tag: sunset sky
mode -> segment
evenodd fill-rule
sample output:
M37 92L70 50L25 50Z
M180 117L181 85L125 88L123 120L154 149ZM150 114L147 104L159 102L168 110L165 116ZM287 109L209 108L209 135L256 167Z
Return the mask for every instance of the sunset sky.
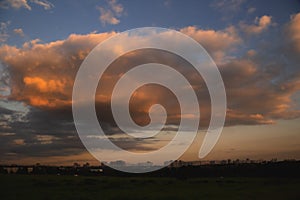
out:
M128 29L153 26L174 29L191 37L203 46L216 63L223 79L227 95L227 113L225 125L221 136L213 151L203 160L242 159L300 159L300 2L296 0L284 1L234 0L208 1L186 0L155 0L151 1L141 0L105 0L97 1L69 0L63 1L47 0L1 0L0 5L0 164L33 164L38 162L45 164L70 164L74 162L82 162L99 163L87 151L80 141L75 128L72 115L72 90L76 74L82 62L95 46L108 38ZM185 160L197 160L199 151L210 116L210 100L203 80L192 71L184 61L165 52L136 52L124 55L114 63L101 79L105 84L98 86L95 103L100 122L115 143L128 150L137 151L149 151L159 148L172 138L178 122L178 104L172 93L164 88L153 86L140 88L132 99L130 107L134 120L142 126L150 122L147 113L150 106L156 103L164 104L170 117L167 121L168 127L158 136L142 144L139 141L119 138L120 131L116 126L109 111L110 99L109 93L120 75L133 65L164 60L164 63L182 71L191 81L200 103L201 119L198 135L193 144L181 158Z

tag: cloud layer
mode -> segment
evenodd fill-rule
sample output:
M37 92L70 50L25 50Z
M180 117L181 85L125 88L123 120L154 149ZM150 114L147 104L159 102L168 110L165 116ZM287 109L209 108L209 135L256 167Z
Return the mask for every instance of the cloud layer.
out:
M7 75L0 76L3 83L10 84L9 93L1 91L2 101L0 105L1 128L2 152L11 153L1 156L8 157L13 153L34 156L57 155L82 153L82 146L78 140L72 120L71 105L72 88L76 74L81 63L91 50L100 42L116 34L114 31L106 33L93 33L85 35L72 34L66 39L43 44L36 39L26 43L21 47L5 45L0 46L0 59L9 72L9 82ZM294 102L293 97L300 89L300 71L298 67L300 48L300 13L291 17L290 22L285 25L281 32L268 40L264 44L258 43L250 49L240 48L247 45L247 40L241 36L243 32L249 33L247 37L258 34L271 28L272 20L271 16L263 16L257 19L253 25L241 24L237 27L231 26L223 30L203 29L191 26L180 29L181 32L186 34L193 38L203 46L217 63L226 87L228 102L228 108L226 122L226 126L241 125L255 125L276 123L276 120L298 118L300 113L296 108L299 102ZM135 52L125 55L114 63L101 79L105 83L98 87L96 107L104 114L100 120L107 128L111 135L120 133L120 130L116 129L110 109L110 92L114 84L124 72L128 71L130 67L147 62L159 61L174 67L185 75L191 82L200 100L202 128L208 125L210 117L210 102L208 93L204 82L188 65L185 61L167 52L156 52L148 50L148 52ZM180 118L178 111L178 103L172 94L164 88L155 86L141 88L133 95L131 108L133 119L142 126L149 123L148 108L155 103L160 103L166 106L169 115L167 131L175 130ZM157 138L151 139L146 146L140 146L138 141L132 140L123 148L134 149L147 149ZM123 12L122 7L114 1L110 1L110 11L117 14ZM12 110L10 104L19 105L20 110ZM286 39L281 40L282 35L289 35ZM116 143L122 144L122 140L116 139ZM49 145L53 150L49 152ZM114 21L105 21L109 23Z
M290 97L299 89L296 80L291 82L289 75L279 82L278 80L282 78L280 73L277 71L290 66L284 63L278 54L285 53L280 51L289 46L288 42L282 43L280 49L275 50L278 52L272 52L274 59L278 60L277 64L268 62L262 58L263 51L252 49L238 57L232 57L232 52L243 42L234 26L221 31L199 29L195 27L187 27L180 30L182 32L190 36L204 46L217 63L223 77L227 91L229 113L227 118L228 124L258 124L271 123L276 119L292 117L297 117L298 115L291 107L293 103ZM1 60L8 65L11 73L11 86L12 92L8 99L24 102L29 105L46 109L53 109L71 105L71 95L73 83L76 73L81 63L85 57L96 44L115 34L116 33L106 33L82 35L71 35L65 40L57 41L45 44L40 44L33 41L29 43L25 43L22 48L17 48L13 46L4 45L0 49ZM290 39L294 50L298 52L299 44L298 14L293 17L287 27L287 32L291 35ZM110 83L121 75L119 71L118 73L109 75L107 79ZM190 79L193 79L193 74L186 71ZM297 59L291 53L289 60ZM203 88L200 84L194 87ZM130 58L125 61L130 64ZM256 100L264 98L263 102ZM267 23L258 23L263 26ZM166 58L171 59L166 54ZM197 82L201 83L200 78ZM200 89L197 93L201 94ZM103 103L104 95L101 100ZM105 99L109 100L109 96Z

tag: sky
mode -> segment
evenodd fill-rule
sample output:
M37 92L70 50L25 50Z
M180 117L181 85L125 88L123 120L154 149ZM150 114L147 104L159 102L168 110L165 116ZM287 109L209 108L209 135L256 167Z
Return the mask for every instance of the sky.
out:
M87 151L81 142L76 131L72 115L72 91L76 74L82 62L95 46L118 33L135 28L154 26L173 29L189 36L203 46L216 64L224 81L227 97L227 108L225 126L218 142L210 154L203 160L244 159L300 159L300 29L300 2L295 0L285 1L261 1L233 0L205 1L155 0L151 1L137 0L126 1L118 0L89 1L77 0L56 1L36 0L0 0L0 163L33 164L37 162L47 164L69 164L75 162L99 163ZM105 84L99 84L95 101L99 122L104 126L107 133L116 144L129 151L151 151L161 147L171 140L178 125L178 104L172 93L161 87L153 86L140 88L135 94L130 105L133 118L140 126L149 123L148 111L151 105L158 103L165 105L168 112L167 127L158 136L142 141L131 139L124 139L114 121L110 109L110 91L120 76L134 64L162 60L167 64L176 68L190 79L200 101L201 119L198 134L194 142L181 159L186 160L198 160L198 154L210 117L210 102L207 89L201 77L196 75L183 60L165 52L136 52L124 55L114 63L101 79Z

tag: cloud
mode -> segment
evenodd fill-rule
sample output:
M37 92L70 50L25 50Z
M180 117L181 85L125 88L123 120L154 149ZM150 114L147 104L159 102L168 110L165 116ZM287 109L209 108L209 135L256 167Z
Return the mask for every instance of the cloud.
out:
M16 9L24 8L28 10L32 10L32 7L29 5L28 0L2 0L4 1L0 2L0 8L2 8L7 9L11 7L11 8ZM46 10L52 9L54 6L53 4L46 0L30 0L30 2L43 7Z
M280 119L288 119L300 117L300 112L294 109L293 106L292 95L300 89L297 81L294 82L288 77L280 83L279 82L275 84L273 80L277 78L277 73L269 72L263 66L268 64L261 61L257 58L253 58L245 57L247 58L236 59L221 66L220 68L226 88L228 103L227 122L226 120L227 125L247 124L251 125L256 124L264 124L275 123L275 120ZM287 80L291 81L288 85L286 82Z
M117 3L117 0L109 0L108 3L108 7L106 8L102 7L98 7L96 8L100 11L100 15L99 19L103 25L110 24L115 25L120 23L120 19L119 21L118 17L122 16L124 12L124 8L123 8L122 4Z
M220 12L224 15L222 19L225 20L227 20L233 18L235 14L239 13L241 11L242 5L247 1L245 0L216 0L212 2L210 6Z
M220 31L199 29L195 27L187 27L179 30L192 37L205 47L216 60L222 55L222 62L218 62L220 70L224 80L227 91L230 114L227 119L228 125L239 124L254 124L269 123L276 119L292 117L297 117L299 113L291 111L291 96L298 88L295 82L288 84L283 81L276 84L272 81L277 79L280 74L273 70L265 60L260 58L260 49L252 49L246 52L244 56L239 58L231 57L225 58L230 50L235 48L243 42L232 26ZM24 44L23 48L5 45L0 48L0 57L10 68L12 82L10 99L24 102L32 106L47 110L60 109L66 107L70 110L72 88L76 73L82 61L94 46L115 33L107 33L80 35L71 34L67 39L43 44L34 41L30 44ZM115 69L106 73L103 77L103 81L106 81L105 87L100 89L105 92L96 94L99 108L106 110L110 99L109 93L117 79L134 64L145 62L133 57L146 58L139 51L127 56L115 63ZM147 87L139 91L133 100L135 107L132 108L135 116L142 124L147 122L148 118L147 112L150 106L156 101L166 104L165 99L172 99L163 88L156 88L159 95L154 99L146 93L155 88ZM201 78L194 75L195 71L191 71L186 67L181 67L188 65L174 56L162 53L148 52L150 56L145 61L150 62L156 62L162 60L165 64L176 67L184 73L191 79L194 87L199 96L207 96L207 91ZM174 106L169 108L171 112L169 123L177 123L177 110ZM106 118L102 121L113 124L111 112L107 112ZM209 109L206 110L203 121L209 121ZM204 107L208 107L209 101L202 101ZM261 84L263 87L257 87L254 83ZM263 103L256 100L264 98ZM294 17L290 28L294 25ZM279 64L278 69L283 68ZM120 65L124 67L118 69ZM205 108L201 110L205 112Z
M109 0L108 3L113 11L118 15L122 14L124 10L123 6L121 4L117 3L117 0Z
M13 32L18 35L22 37L24 37L24 33L22 29L20 28L16 29L14 29Z
M290 44L299 54L300 52L300 13L299 13L292 16L291 15L291 20L289 24L287 25L286 30L288 37L289 42L290 40Z
M254 25L250 25L246 24L243 22L240 23L240 27L242 31L249 35L254 34L258 34L266 30L272 23L272 17L270 16L265 15L259 18L257 16L254 22L255 23Z
M114 11L109 10L105 10L107 9L100 7L98 8L101 14L99 18L99 19L103 25L107 24L111 24L115 25L120 23L120 20L116 18L113 12Z
M11 74L12 93L11 98L26 102L35 106L49 107L69 105L71 103L70 99L72 90L72 86L76 72L82 61L92 48L105 39L115 34L114 32L110 33L79 35L72 34L66 40L53 42L46 44L39 44L37 40L24 44L22 49L6 45L2 46L0 51L2 55L1 60L9 66L9 70ZM19 59L14 59L15 56Z
M0 46L0 59L9 72L9 76L0 76L2 80L9 84L11 91L5 95L5 102L0 103L0 131L3 144L0 148L1 157L6 158L13 155L20 157L32 156L41 157L65 155L79 155L86 153L77 135L73 122L71 107L72 88L77 71L83 60L98 43L116 34L114 31L108 33L92 33L84 35L71 34L67 39L45 43L35 40L26 43L21 47L5 45ZM180 29L180 31L190 36L203 45L217 62L225 85L228 99L228 107L226 121L226 126L272 124L281 119L291 119L300 117L300 111L293 106L298 103L293 100L292 96L300 90L300 71L298 67L299 59L299 14L293 16L288 24L286 24L284 33L290 36L286 39L280 40L282 35L274 35L276 42L271 38L265 38L264 47L259 43L251 45L251 49L240 48L240 45L247 46L234 26L228 27L223 30L203 29L191 26ZM202 78L193 70L186 61L167 52L157 52L149 50L132 52L123 56L112 64L101 79L105 84L98 84L96 96L96 107L99 120L110 137L121 135L120 131L114 122L110 107L110 93L119 77L134 66L150 62L158 62L174 67L189 79L200 101L201 117L201 128L208 125L210 118L210 103L209 94ZM180 118L178 103L172 94L165 88L152 85L139 88L132 97L130 107L133 118L138 124L144 125L149 122L148 109L155 103L161 103L168 112L167 126L164 131L171 133L175 131ZM141 146L141 141L116 137L113 142L127 149L139 151L152 149L157 146L155 141L166 142L160 137L151 139ZM20 108L12 111L13 103L17 101ZM144 38L135 38L137 43ZM230 54L239 50L236 56ZM122 53L122 48L117 50Z
M60 139L56 137L51 135L36 135L36 137L37 141L38 141L42 144L52 144L54 140Z
M8 22L1 22L0 25L0 43L2 43L7 42L5 41L9 38L9 34L7 32L8 26L10 25L10 21L6 21Z
M217 9L229 11L231 11L231 12L239 10L242 4L245 3L245 0L223 0L219 1L215 1L210 5L213 7Z
M13 142L17 145L25 145L24 139L14 139Z
M248 7L247 13L250 14L254 13L256 10L256 8L254 7L250 7L249 9Z
M166 7L170 7L172 3L171 0L165 0L163 3L164 6Z
M64 94L66 80L56 79L45 80L45 79L38 77L29 77L25 76L23 80L24 81L24 85L26 88L26 90L31 90L29 91L33 92L37 91L38 93L45 94L57 94L61 95ZM33 96L28 96L28 99L31 105L38 106L43 106L54 107L60 104L70 104L71 102L66 100L56 99L56 98L51 100L51 101L47 98L41 95L42 96L31 95Z
M234 47L242 42L242 41L238 34L237 33L236 29L232 26L229 27L224 30L220 30L218 31L210 29L207 30L199 29L193 26L189 26L180 30L183 34L184 33L193 38L202 45L207 50L217 63L221 62L224 58L225 54L226 54L231 51Z
M43 7L46 11L47 10L54 8L54 5L48 1L46 0L31 0L31 2Z
M23 7L24 8L28 10L31 10L31 8L28 4L27 0L5 0L0 3L0 7L2 8L9 9L7 8L11 7L15 9L19 9Z
M27 86L32 87L43 93L48 92L63 92L64 90L65 81L63 80L52 80L54 79L49 80L45 80L39 77L24 77L24 82L26 87Z
M24 108L17 110L10 110L0 106L0 117L1 121L0 132L5 134L1 135L1 141L0 154L2 159L11 160L16 158L20 159L26 157L43 157L54 156L75 155L84 152L84 149L78 137L73 123L72 122L72 113L63 109L48 110L47 112L23 104ZM29 109L26 113L24 109ZM14 101L9 100L10 103Z

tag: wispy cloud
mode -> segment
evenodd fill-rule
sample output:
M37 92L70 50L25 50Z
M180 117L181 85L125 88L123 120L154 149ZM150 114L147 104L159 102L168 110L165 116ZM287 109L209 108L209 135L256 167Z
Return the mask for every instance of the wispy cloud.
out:
M250 7L249 9L248 7L247 13L250 14L255 12L256 10L256 8L254 7Z
M109 0L108 3L113 11L118 15L123 13L124 9L122 5L121 4L116 1L118 0Z
M17 9L24 8L28 10L32 10L32 8L29 4L29 1L27 0L2 0L4 1L0 2L0 8L8 9L9 8ZM48 1L46 0L30 0L31 3L41 6L46 10L48 10L54 7L54 5Z
M48 10L53 8L54 6L52 3L46 0L31 0L31 2L43 7L45 10Z
M166 7L170 7L172 3L171 0L165 0L163 3L164 6Z
M18 35L22 37L26 36L25 35L22 29L20 28L16 29L14 29L13 32Z
M215 0L217 1L213 1L210 6L216 10L220 12L224 15L222 19L225 20L227 20L231 18L236 14L241 11L241 9L242 5L247 1L245 0L220 0L222 1Z
M9 34L7 32L8 26L10 25L10 21L6 21L8 22L1 22L0 25L0 43L2 43L7 42L5 41L9 38Z
M120 19L119 19L124 13L124 9L122 5L123 4L118 3L117 0L110 0L107 2L108 6L106 7L98 7L96 8L100 11L100 15L99 19L103 25L110 24L115 25L120 23Z
M31 8L28 4L27 0L5 0L0 3L0 7L3 8L7 9L11 7L12 8L17 9L24 8L28 10L31 10Z
M217 9L218 9L228 12L232 12L239 11L241 7L242 4L246 2L246 0L222 0L220 1L215 1L210 5L213 7Z
M6 66L3 65L1 61L0 62L0 98L4 98L8 96L8 94L9 96L11 91L10 84L10 77L9 72Z

